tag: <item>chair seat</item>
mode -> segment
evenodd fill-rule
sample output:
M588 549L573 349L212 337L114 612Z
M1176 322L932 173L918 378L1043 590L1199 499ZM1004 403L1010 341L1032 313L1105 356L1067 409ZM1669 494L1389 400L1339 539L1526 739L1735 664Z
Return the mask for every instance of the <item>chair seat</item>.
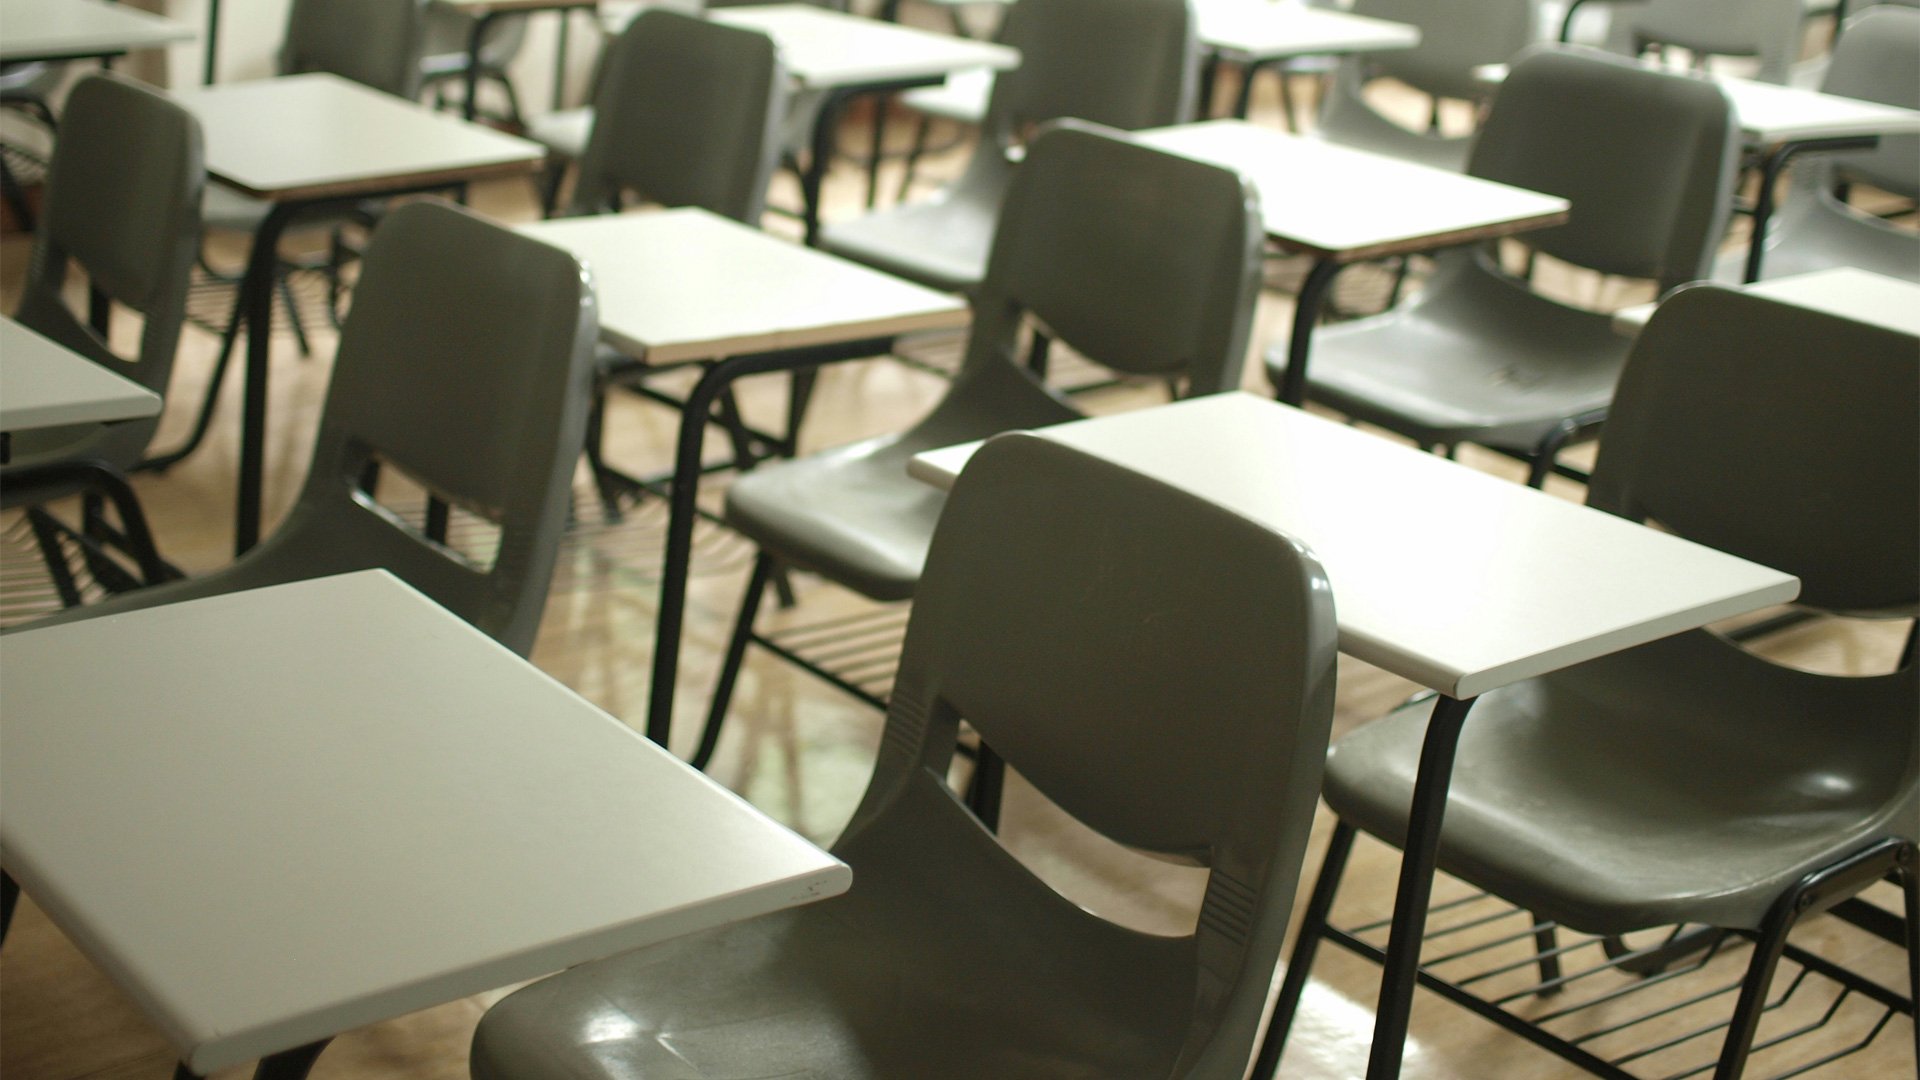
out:
M1314 334L1309 367L1309 397L1361 421L1381 425L1427 445L1471 442L1530 452L1564 417L1603 409L1611 399L1630 341L1612 330L1609 316L1560 305L1480 267L1471 253L1448 258L1420 296L1382 315L1321 329ZM1268 368L1277 386L1287 364L1283 347L1267 354Z
M1092 916L1035 881L962 813L904 812L867 830L836 852L854 868L854 886L841 897L588 964L520 991L491 1008L476 1032L470 1066L474 1080L781 1078L785 1080L979 1080L986 1077L1045 1077L1064 1080L1169 1076L1192 1011L1192 939L1138 935ZM927 806L954 797L931 781L910 783L900 797ZM935 861L918 856L929 847L959 857Z
M949 76L943 85L909 90L900 96L900 103L908 108L926 115L959 123L978 125L984 120L994 83L994 72L988 69L959 72Z
M910 599L919 580L935 524L944 503L944 494L907 476L906 463L916 450L892 435L788 462L767 465L742 475L728 492L726 511L728 523L766 549L839 582L877 601Z
M1686 921L1755 929L1772 901L1797 879L1884 834L1903 813L1898 794L1911 746L1885 745L1863 754L1870 741L1847 736L1875 716L1916 714L1913 674L1837 680L1773 665L1698 630L1490 693L1476 701L1463 727L1441 841L1440 868L1543 916L1590 933L1617 933ZM1340 740L1328 759L1324 796L1340 817L1396 844L1402 841L1429 705L1412 703Z
M547 147L554 155L576 160L583 155L593 126L594 110L590 105L535 116L528 121L526 133L527 137Z
M905 205L823 228L819 246L824 250L938 289L957 292L970 292L982 282L999 211L999 187L988 190L961 184L937 201Z

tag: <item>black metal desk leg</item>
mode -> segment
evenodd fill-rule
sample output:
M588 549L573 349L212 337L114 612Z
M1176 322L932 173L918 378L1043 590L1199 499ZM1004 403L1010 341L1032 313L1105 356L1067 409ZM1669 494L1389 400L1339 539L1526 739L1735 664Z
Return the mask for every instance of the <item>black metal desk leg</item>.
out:
M1474 698L1458 699L1439 695L1427 727L1412 803L1378 1001L1367 1080L1393 1080L1399 1076L1439 841L1458 737Z
M812 134L812 143L807 167L802 177L804 242L807 246L816 246L820 229L821 193L826 173L830 167L836 145L839 120L849 96L845 90L830 90L823 96Z
M482 50L487 29L497 16L495 12L486 12L475 17L468 47L468 63L464 78L465 98L462 115L468 122L477 119L477 98Z
M1759 281L1765 252L1765 239L1776 201L1775 194L1779 178L1790 158L1803 151L1834 152L1850 150L1871 149L1879 144L1879 135L1866 135L1784 142L1776 147L1763 159L1760 168L1759 185L1752 214L1752 229L1743 276L1743 284Z
M320 1055L330 1042L329 1038L269 1056L258 1063L253 1080L304 1080Z
M298 204L280 202L271 209L256 231L237 303L244 305L247 341L235 534L235 554L243 554L260 540L272 316L278 241Z
M1344 265L1325 258L1318 258L1314 263L1302 285L1297 297L1290 337L1287 367L1277 395L1281 402L1298 407L1304 403L1311 336L1334 280Z

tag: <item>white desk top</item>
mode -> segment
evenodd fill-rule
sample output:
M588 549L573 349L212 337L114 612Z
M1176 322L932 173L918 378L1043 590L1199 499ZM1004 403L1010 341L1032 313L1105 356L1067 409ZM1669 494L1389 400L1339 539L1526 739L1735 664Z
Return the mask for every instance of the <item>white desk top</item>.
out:
M171 91L174 97L199 119L204 129L207 167L211 176L255 198L277 201L351 195L406 184L461 180L531 171L544 160L546 150L537 143L504 134L328 74L309 74Z
M1236 120L1217 120L1142 131L1135 136L1145 144L1240 171L1259 190L1267 235L1284 246L1344 263L1470 242L1557 223L1568 214L1568 200Z
M453 9L469 14L488 14L521 11L540 11L578 9L593 9L599 7L599 0L431 0L434 5Z
M1045 435L1169 482L1300 538L1322 559L1333 589L1342 651L1455 698L1463 698L1797 596L1796 578L1264 399L1236 392L1043 429ZM935 486L949 487L975 445L941 449L915 458L909 471Z
M1769 145L1785 141L1869 135L1888 135L1920 132L1920 111L1844 97L1796 87L1783 86L1726 76L1710 76L1726 90L1746 142L1755 145ZM1507 64L1488 64L1475 69L1475 75L1483 82L1495 86L1506 79Z
M699 209L684 209L555 220L520 226L520 231L568 250L590 266L598 295L602 335L622 351L657 364L722 357L965 325L969 314L963 298L929 289L820 251L796 245Z
M1412 25L1338 11L1307 7L1295 0L1196 0L1199 39L1231 59L1261 61L1298 56L1380 52L1413 48L1420 43L1420 31Z
M153 1019L200 1074L394 1016L643 945L840 893L851 870L385 573L375 570L12 634L0 646L4 698L0 864Z
M1003 70L1019 66L1019 52L1007 46L949 36L796 3L714 9L708 16L716 21L761 31L773 38L787 71L806 88L819 89L937 78L953 72L980 68Z
M157 415L163 404L158 394L20 325L11 318L0 317L0 431L15 432L72 424L121 420Z
M1920 285L1851 267L1837 267L1737 286L1748 292L1819 311L1913 335L1920 336ZM1620 309L1613 317L1614 328L1626 336L1636 335L1650 320L1657 305L1650 303Z
M162 46L193 39L197 32L187 24L103 0L0 0L0 61L75 58L116 55L135 49Z

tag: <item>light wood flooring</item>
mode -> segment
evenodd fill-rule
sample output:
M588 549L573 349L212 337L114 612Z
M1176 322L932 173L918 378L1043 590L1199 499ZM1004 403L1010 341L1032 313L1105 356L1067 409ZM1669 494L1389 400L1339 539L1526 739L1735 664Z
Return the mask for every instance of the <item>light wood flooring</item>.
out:
M861 794L881 722L875 711L759 652L750 657L713 773L771 814L822 844L832 840ZM563 553L533 661L598 704L637 726L645 710L663 513L656 502L635 506L617 526L603 521L581 483L580 520ZM125 998L27 901L0 960L0 1073L11 1080L167 1077L174 1055ZM1202 879L1095 838L1015 780L1003 830L1009 846L1063 892L1116 919L1164 932L1191 928ZM191 572L220 566L230 548L236 394L227 386L214 436L197 455L164 475L143 475L136 481L166 555ZM321 1059L315 1077L463 1078L468 1038L491 993L343 1035ZM1377 968L1330 947L1322 953L1283 1064L1283 1075L1310 1080L1358 1075L1364 1068ZM1405 1074L1417 1080L1574 1077L1573 1067L1425 993L1415 1008ZM805 436L810 449L903 427L938 398L944 383L923 370L885 358L832 368L822 377ZM707 529L698 545L674 748L690 749L752 551L743 540ZM269 516L284 512L302 474L334 336L322 328L311 359L301 359L285 333L275 339ZM1798 663L1851 673L1890 667L1902 628L1837 622L1803 627L1768 645ZM608 420L616 459L637 471L665 467L676 419L660 408L622 399ZM1348 923L1384 916L1390 907L1397 853L1363 838L1349 870L1337 916ZM1412 685L1343 657L1336 735L1404 700ZM1913 1076L1912 1022L1896 1017L1870 1050L1810 1074L1830 1078ZM190 327L159 445L172 446L184 431L211 366L215 338ZM1807 935L1837 957L1899 987L1899 952L1823 920ZM16 519L0 520L5 559L0 618L19 618L36 602L32 555ZM802 576L797 610L774 618L804 621L860 609L850 596ZM526 220L536 213L528 185L505 181L474 192L475 205L506 220ZM1092 412L1129 408L1163 399L1159 388L1141 385L1087 395L1081 402ZM1601 307L1645 298L1645 289L1569 278L1564 289ZM1291 317L1291 296L1275 287L1263 297L1257 342L1281 339ZM0 243L0 302L13 306L28 243L15 236ZM1364 268L1345 279L1339 301L1353 308L1379 303L1386 277ZM830 180L831 215L855 214L861 186L854 169L844 167ZM779 382L749 391L745 407L769 418L784 399ZM959 343L951 336L917 341L910 351L933 362L954 357ZM1329 824L1323 811L1301 880L1304 901ZM1515 478L1518 467L1491 456L1467 454L1468 463ZM1705 1059L1712 1052L1696 1042L1652 1071L1677 1072L1679 1058ZM932 161L928 176L953 175L965 154L951 152ZM1846 1004L1834 1028L1858 1032L1857 1001ZM1300 267L1277 261L1270 276L1277 285L1297 279ZM782 178L774 202L793 206L794 187ZM1248 364L1247 386L1265 390L1259 363ZM241 247L216 244L217 254L237 266ZM1465 906L1439 918L1466 921L1481 910ZM1555 494L1578 499L1578 486L1555 480ZM1794 1003L1795 1016L1825 1004ZM1755 1076L1786 1067L1756 1064ZM1442 900L1462 891L1443 882Z

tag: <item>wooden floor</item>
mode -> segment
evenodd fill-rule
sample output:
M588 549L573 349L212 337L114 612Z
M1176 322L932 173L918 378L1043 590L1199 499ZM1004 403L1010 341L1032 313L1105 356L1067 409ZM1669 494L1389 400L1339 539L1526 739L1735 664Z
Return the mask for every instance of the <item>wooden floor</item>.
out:
M859 798L877 741L880 719L874 710L760 653L748 662L713 773L759 806L820 843L831 842ZM606 709L638 726L644 713L664 512L656 502L630 507L617 524L604 519L582 483L578 524L564 549L533 661ZM27 901L0 960L0 1074L12 1080L167 1076L174 1055L127 1001ZM1108 916L1145 928L1176 933L1192 928L1202 879L1094 838L1015 780L1004 830L1009 846L1061 891ZM214 436L198 454L165 475L143 475L136 481L166 554L191 572L218 567L230 550L236 388L226 387ZM321 1059L316 1077L463 1077L470 1031L494 993L343 1035ZM1331 948L1323 952L1282 1066L1289 1078L1347 1078L1363 1071L1377 968ZM1405 1075L1423 1080L1580 1075L1560 1060L1426 994L1415 1008ZM885 358L831 369L821 380L805 438L812 449L903 427L936 400L945 383L919 367ZM752 552L746 542L712 529L698 543L674 748L689 751ZM315 334L313 359L301 359L286 333L275 339L269 506L283 513L302 475L334 336L322 326ZM1794 662L1834 671L1863 672L1890 667L1902 628L1836 622L1802 627L1768 645ZM676 419L657 407L621 400L608 421L616 460L638 471L665 467ZM0 519L0 619L17 621L48 600L19 520ZM1397 855L1363 839L1348 873L1337 918L1360 923L1389 911ZM1361 663L1342 657L1336 735L1395 706L1415 687ZM1895 1017L1870 1050L1807 1075L1832 1078L1914 1076L1912 1022ZM186 429L211 367L214 337L189 328L159 445L172 446ZM1808 941L1898 987L1899 951L1818 919ZM830 586L801 577L792 623L863 610L862 604ZM505 181L474 193L476 205L507 220L535 215L529 185ZM1365 267L1344 278L1337 302L1358 310L1380 303L1387 275ZM1602 307L1645 298L1645 288L1568 278L1563 290ZM1139 385L1091 394L1081 400L1091 411L1123 410L1163 398L1157 387ZM1291 315L1290 296L1274 287L1264 296L1256 341L1281 340ZM28 246L12 237L0 245L0 302L12 308ZM855 214L860 182L850 167L830 180L831 214ZM959 340L949 335L917 341L904 351L934 366L954 360ZM1659 1059L1653 1075L1677 1072L1712 1054L1708 1038ZM784 400L778 382L751 391L745 407L770 418ZM1832 1029L1858 1033L1868 1021L1855 1002L1844 1005ZM1323 811L1301 885L1310 885L1329 824ZM1469 453L1468 463L1517 478L1515 465ZM1297 280L1301 267L1280 261L1270 271L1276 286ZM964 155L951 153L933 162L933 175L954 175ZM1781 1010L1796 1017L1823 1008L1830 995ZM793 206L795 188L783 178L773 201ZM1771 1075L1789 1062L1761 1059L1752 1074ZM237 266L241 248L235 243L217 246L218 255ZM1247 385L1264 390L1258 362L1249 365ZM1578 486L1555 480L1555 493L1578 499ZM1439 918L1466 920L1483 909L1468 906ZM1822 1033L1820 1052L1831 1052L1840 1037ZM1677 1018L1654 1025L1666 1031L1688 1026ZM1463 891L1443 881L1442 899Z

